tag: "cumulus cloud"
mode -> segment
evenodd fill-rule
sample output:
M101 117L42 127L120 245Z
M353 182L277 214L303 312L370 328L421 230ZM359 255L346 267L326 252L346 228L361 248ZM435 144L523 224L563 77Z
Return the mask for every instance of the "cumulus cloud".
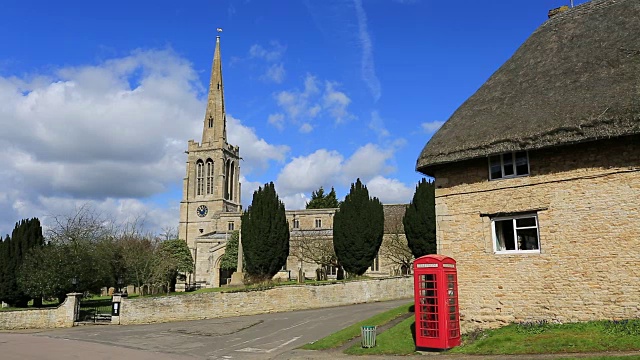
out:
M414 190L396 179L391 179L380 176L376 176L367 182L366 185L369 191L370 196L378 197L382 203L389 204L409 203L412 198Z
M338 90L340 84L336 82L330 81L320 82L314 75L306 74L303 84L303 90L296 89L279 92L273 95L277 104L293 124L297 124L301 121L305 122L300 128L302 133L310 132L314 127L311 121L319 116L326 115L333 119L336 124L356 117L347 110L351 100L344 92Z
M0 232L10 231L15 221L25 217L44 217L49 214L66 213L81 204L88 204L111 214L146 214L149 228L158 229L168 224L176 227L178 219L178 199L166 199L167 204L158 204L157 197L164 197L184 177L187 140L197 138L201 134L206 92L191 64L170 50L138 50L127 56L108 60L96 65L65 67L48 73L22 77L0 77L0 203ZM227 116L229 142L242 148L244 172L264 168L269 161L284 161L288 147L269 144L232 116Z
M286 156L290 149L285 145L273 145L268 143L263 139L257 136L254 129L246 126L242 125L241 121L231 115L227 115L227 125L229 129L228 138L229 143L239 146L242 157L244 161L241 163L243 174L249 174L257 170L263 170L267 168L270 161L284 162Z
M359 178L365 183L375 180L374 186L381 184L382 174L387 174L394 170L389 163L393 157L394 152L393 148L386 149L374 144L366 144L355 151L349 158L345 159L343 155L338 152L325 149L318 150L308 155L293 158L282 170L277 178L276 185L279 194L284 198L289 199L287 206L300 203L293 200L300 194L307 194L321 187L328 188L332 186L347 186ZM396 180L393 184L395 190L384 196L378 196L386 201L394 202L404 195L400 182Z
M284 122L285 118L283 114L279 113L275 113L277 114L272 114L268 116L268 122L272 125L281 130L285 129L284 128Z
M433 133L437 131L444 123L444 121L432 121L428 122L425 122L421 124L421 126L422 130L426 133Z

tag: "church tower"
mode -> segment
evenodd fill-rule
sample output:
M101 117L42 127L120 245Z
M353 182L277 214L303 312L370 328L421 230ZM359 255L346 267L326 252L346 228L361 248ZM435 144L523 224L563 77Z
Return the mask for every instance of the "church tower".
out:
M188 141L186 176L183 182L183 195L180 207L179 237L187 242L189 247L195 252L197 239L218 232L232 230L227 228L228 224L220 219L232 214L238 215L241 210L240 187L239 176L240 172L239 159L239 147L227 143L226 120L220 46L220 36L216 36L216 41L208 93L207 106L204 118L201 144L192 140Z

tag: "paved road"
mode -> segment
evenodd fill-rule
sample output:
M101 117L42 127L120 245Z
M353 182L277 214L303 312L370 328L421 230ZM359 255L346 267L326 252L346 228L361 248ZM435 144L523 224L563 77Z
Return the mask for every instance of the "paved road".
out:
M51 330L26 334L16 334L0 333L0 356L3 360L34 359L99 359L126 358L163 360L168 359L249 359L300 358L301 354L292 350L306 343L315 341L351 324L365 319L375 314L412 301L405 300L292 312L228 318L159 324L123 326L97 325L93 326L81 326L68 329Z

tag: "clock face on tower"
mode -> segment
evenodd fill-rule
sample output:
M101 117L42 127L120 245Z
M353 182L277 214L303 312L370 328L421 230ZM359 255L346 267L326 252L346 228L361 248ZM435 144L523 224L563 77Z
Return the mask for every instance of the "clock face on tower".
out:
M207 215L208 211L208 210L207 206L203 205L200 205L197 209L196 211L198 216L200 217L204 217Z

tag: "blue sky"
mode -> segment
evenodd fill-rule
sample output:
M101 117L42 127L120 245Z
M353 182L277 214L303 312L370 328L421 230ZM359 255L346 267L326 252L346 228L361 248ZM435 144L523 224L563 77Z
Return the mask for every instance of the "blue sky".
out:
M73 1L58 2L5 0L0 15L0 234L8 233L20 218L38 216L46 222L88 203L104 216L119 222L139 220L151 231L177 226L187 140L200 141L206 94L217 27L224 28L221 37L229 143L240 146L243 202L246 207L256 186L273 180L288 209L302 208L315 188L335 186L340 198L346 194L349 184L359 177L367 183L371 193L386 203L408 202L421 175L414 171L416 158L432 134L547 18L547 10L569 3L562 0L459 2L417 0L231 1L115 1L100 3Z

